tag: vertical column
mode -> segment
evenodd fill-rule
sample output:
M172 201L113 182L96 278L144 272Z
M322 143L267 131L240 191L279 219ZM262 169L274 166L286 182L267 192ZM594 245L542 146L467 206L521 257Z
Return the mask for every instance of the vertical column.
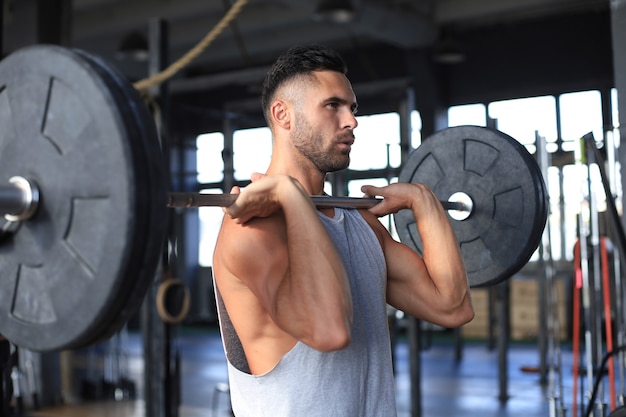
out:
M0 27L0 49L5 53L9 53L23 47L37 43L41 43L61 45L69 45L71 37L71 0L22 0L11 2L11 9L5 8L6 0L0 3ZM4 13L9 14L9 19L5 19Z
M499 390L499 398L502 403L506 402L509 398L508 391L508 353L510 333L510 279L507 279L495 287L490 288L491 295L490 302L496 303L492 310L490 306L490 326L494 318L492 314L496 313L495 321L498 328L497 332L498 368ZM487 127L493 129L498 129L497 119L487 118ZM490 329L490 338L493 336Z
M413 129L411 115L416 110L415 105L415 93L413 87L406 87L406 94L404 98L400 103L399 107L400 125L400 138L401 160L401 165L404 165L413 149L411 140Z
M332 192L333 196L348 196L347 182L347 178L346 171L338 171L334 172L328 173L325 180L331 184Z
M430 135L448 126L447 113L447 107L445 103L442 75L439 65L433 62L429 53L422 51L412 51L407 54L407 65L415 90L415 108L420 111L422 122L422 138L425 139Z
M422 413L421 362L421 321L409 316L408 323L409 370L411 417L421 417ZM408 86L404 99L399 103L401 163L403 165L407 160L412 149L411 141L412 127L411 115L415 108L415 94L412 88Z
M11 2L11 8L3 7L3 33L4 31L2 48L4 54L8 54L22 47L37 43L37 33L36 10L37 4L36 0L22 0ZM8 0L4 0L6 5Z
M626 143L626 107L626 0L611 0L611 17L614 72L614 84L618 93L618 104L619 120L621 143ZM626 153L621 152L619 156L621 166L626 166ZM626 194L623 191L626 186L626 182L622 182L622 195ZM624 225L624 220L622 217L622 222Z
M613 120L611 128L619 124L619 134L620 138L613 138L614 142L621 143L622 145L626 143L626 43L626 0L610 0L611 12L611 22L613 53L614 77L614 85L617 91L618 111L618 120ZM621 167L626 166L626 152L618 152L617 157ZM625 194L626 182L622 181L622 189L621 191L622 199ZM624 225L624 215L622 214L621 224ZM620 395L620 400L624 399Z
M510 333L510 280L505 280L497 286L497 307L499 324L498 327L498 359L499 381L499 398L502 403L506 402L509 398L508 391L508 352Z
M234 150L233 152L234 129L232 125L232 121L228 118L224 118L223 125L224 147L223 146L222 156L224 164L223 189L224 193L229 193L231 189L235 184L234 171Z
M71 27L70 23L71 9L71 0L37 0L37 43L43 43L61 45L69 45L71 36Z
M405 105L411 104L411 108L404 109L405 117L410 117L410 113L414 110L419 110L422 122L421 136L423 140L432 134L447 127L447 108L443 105L444 99L442 86L441 73L431 59L428 53L416 50L407 53L407 66L412 79L414 90L407 99ZM411 417L422 417L421 371L421 321L414 318L409 318L409 340L411 411ZM405 155L407 143L401 142L403 158L409 154ZM403 139L410 142L410 135ZM402 124L405 130L410 124ZM411 123L409 118L405 123Z
M3 43L4 35L4 0L0 0L0 59L2 59L4 55L4 41Z
M408 336L409 358L410 395L411 413L411 417L422 417L422 401L421 378L421 349L422 351L421 342L421 320L412 317L408 317Z
M8 354L9 342L0 335L0 417L9 412L5 408L8 401L4 396L4 381L3 376L4 368L4 364L8 362ZM4 1L0 0L0 60L3 56L3 45L4 23L4 19L3 15L4 9Z
M7 375L9 375L10 349L10 342L0 336L0 417L9 416L11 413L11 409L10 405L11 399L8 394L9 388Z
M168 417L177 416L177 398L176 393L178 386L175 369L171 356L171 325L163 322L157 311L155 302L163 271L161 264L156 273L155 280L149 291L142 307L141 318L144 364L144 385L145 415L153 417ZM159 19L153 19L149 25L149 57L148 68L150 74L156 74L167 65L167 42L168 28L167 23ZM168 96L167 82L153 88L152 94L157 97L163 118L160 124L163 132L167 132ZM167 135L161 135L163 139L162 146L166 156L165 161L169 161Z

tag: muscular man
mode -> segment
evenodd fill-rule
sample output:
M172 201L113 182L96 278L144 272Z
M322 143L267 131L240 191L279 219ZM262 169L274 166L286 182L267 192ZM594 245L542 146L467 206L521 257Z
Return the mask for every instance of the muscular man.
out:
M369 210L343 209L315 209L309 196L322 195L326 173L348 168L356 126L356 98L348 78L345 63L337 53L321 46L293 47L278 58L266 76L262 98L263 112L273 135L273 153L267 173L253 175L251 184L243 189L235 187L231 192L240 194L233 205L224 209L225 215L215 249L213 265L223 339L228 362L232 407L236 417L331 417L375 417L396 415L395 395L386 303L408 314L445 327L457 327L474 318L466 273L457 243L446 214L435 195L423 184L396 183L383 187L363 186L365 195L383 197L383 201ZM392 237L377 218L402 209L412 209L423 244L423 257Z

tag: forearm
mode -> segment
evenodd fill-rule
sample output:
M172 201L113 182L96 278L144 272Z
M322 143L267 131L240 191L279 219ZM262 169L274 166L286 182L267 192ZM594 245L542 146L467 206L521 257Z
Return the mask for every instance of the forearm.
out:
M351 296L346 271L333 243L308 196L290 191L281 198L282 209L285 217L288 261L288 268L277 289L274 305L274 315L280 326L295 337L307 344L320 350L331 350L346 343L348 339L352 313Z
M459 246L446 214L440 207L435 207L425 215L423 209L419 213L414 210L417 227L423 243L422 253L426 269L436 291L442 298L443 302L452 306L463 303L468 291L467 277Z
M388 283L387 294L389 303L411 315L448 327L455 327L471 319L473 316L466 272L458 244L447 215L437 197L423 184L396 183L386 187L363 187L366 194L372 196L384 196L383 201L369 210L374 215L381 216L407 209L412 211L422 243L422 257L407 246L396 241L386 234L385 254L387 259L388 275Z

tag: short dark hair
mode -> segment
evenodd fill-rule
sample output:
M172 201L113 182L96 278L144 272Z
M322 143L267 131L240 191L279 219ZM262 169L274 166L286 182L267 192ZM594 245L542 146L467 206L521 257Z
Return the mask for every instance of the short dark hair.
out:
M308 74L314 71L328 70L339 72L345 75L347 74L347 67L345 62L341 56L334 50L322 45L298 45L290 48L279 56L267 73L263 85L262 97L261 97L263 113L267 117L268 110L276 90L285 82L299 75Z

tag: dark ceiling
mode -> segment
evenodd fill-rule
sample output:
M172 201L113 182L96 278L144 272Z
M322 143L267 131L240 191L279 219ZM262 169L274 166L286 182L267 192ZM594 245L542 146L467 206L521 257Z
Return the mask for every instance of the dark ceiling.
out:
M438 106L595 88L611 88L613 75L609 0L352 0L354 15L351 22L333 23L316 16L319 0L248 0L237 17L203 53L169 82L170 108L174 127L185 135L219 128L227 116L242 125L262 124L258 98L260 85L268 65L287 47L301 43L325 43L341 51L349 65L349 74L359 98L360 112L394 111L397 103L393 95L411 85L415 88L417 107ZM236 0L54 0L68 8L62 15L63 43L98 54L110 60L133 81L148 75L147 62L119 56L118 49L125 36L137 32L147 38L149 24L158 18L166 23L169 60L175 61L202 39L222 18ZM38 41L34 10L42 0L4 0L4 53ZM443 63L436 60L437 51L451 43L462 52L462 62Z

